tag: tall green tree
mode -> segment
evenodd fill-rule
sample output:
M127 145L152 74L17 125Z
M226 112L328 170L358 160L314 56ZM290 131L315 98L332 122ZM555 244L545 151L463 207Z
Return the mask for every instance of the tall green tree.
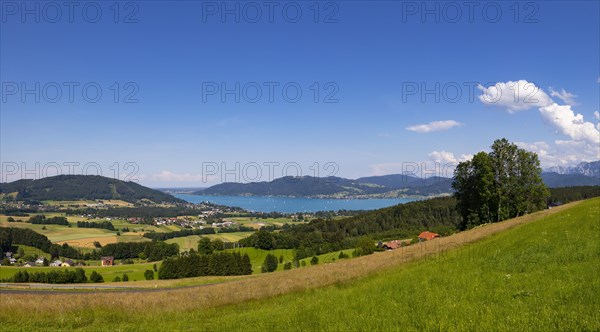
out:
M549 192L542 180L540 163L536 154L519 148L514 144L505 139L499 139L493 143L490 153L480 152L474 156L472 160L459 163L454 174L453 186L463 221L461 225L463 229L472 227L483 223L500 221L544 208Z

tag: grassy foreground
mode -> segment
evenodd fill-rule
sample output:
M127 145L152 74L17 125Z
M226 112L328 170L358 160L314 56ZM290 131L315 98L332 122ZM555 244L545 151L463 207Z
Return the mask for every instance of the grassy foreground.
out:
M335 263L265 275L219 285L152 293L131 293L54 295L26 294L1 294L0 326L6 330L84 329L89 330L339 330L515 330L550 331L599 330L600 324L600 199L595 199L505 222L487 226L408 248Z

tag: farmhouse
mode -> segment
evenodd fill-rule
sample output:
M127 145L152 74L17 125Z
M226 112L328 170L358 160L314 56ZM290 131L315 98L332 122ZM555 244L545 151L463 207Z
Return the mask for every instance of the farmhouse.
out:
M439 234L427 231L425 231L418 235L419 242L420 241L428 241L433 239L439 237Z
M68 259L66 261L65 259L65 263L64 261L61 266L66 267L70 267L75 265L75 264L72 260Z
M50 266L54 267L58 267L62 266L63 262L59 260L57 260L55 261L51 263L50 262Z
M31 267L36 265L32 262L28 261L29 262L25 262L23 266L24 267Z
M43 265L44 261L44 258L40 257L41 258L38 258L35 262L36 265Z
M410 240L392 240L392 241L381 243L380 247L387 250L393 250L398 248L404 246L410 245Z
M110 256L105 256L107 257L101 257L101 265L104 266L110 266L114 265L114 257Z

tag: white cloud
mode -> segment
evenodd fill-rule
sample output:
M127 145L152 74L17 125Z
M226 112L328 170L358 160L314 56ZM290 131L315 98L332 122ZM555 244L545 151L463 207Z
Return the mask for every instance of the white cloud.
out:
M157 174L153 174L146 177L147 180L161 182L192 182L203 181L202 176L203 175L197 174L184 173L182 174L174 173L170 171L163 170L163 171Z
M600 144L600 132L593 123L584 121L583 115L579 114L575 114L572 110L570 105L559 105L553 102L553 104L540 108L540 112L544 120L546 121L558 131L576 141L585 141L591 144Z
M534 84L524 80L515 81L500 82L488 87L480 85L477 88L483 92L479 97L480 101L488 105L493 105L506 108L509 113L513 113L536 107L543 107L551 104L552 100L545 92Z
M594 114L594 116L596 120L600 120L600 113L599 111L595 111Z
M517 145L522 148L536 153L543 168L546 168L554 166L572 166L584 161L594 161L600 159L600 147L597 145L590 144L584 141L564 140L556 140L552 146L543 141L530 143L520 142L516 142Z
M464 154L459 157L456 157L453 152L441 151L434 151L428 154L428 156L431 161L438 163L444 164L453 163L457 163L468 160L472 159L473 156Z
M573 94L568 92L563 89L559 92L550 87L550 94L552 97L556 97L560 99L565 103L572 106L578 105L578 103L574 100L577 96Z
M457 126L461 126L462 124L456 121L452 120L446 120L444 121L436 121L430 122L426 124L415 125L406 127L407 130L416 132L421 133L427 133L431 132L447 130Z

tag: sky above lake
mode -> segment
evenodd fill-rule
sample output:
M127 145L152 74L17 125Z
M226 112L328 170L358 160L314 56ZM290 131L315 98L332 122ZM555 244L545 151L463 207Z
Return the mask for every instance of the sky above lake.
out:
M600 60L600 3L596 1L472 2L353 1L241 2L188 1L72 2L2 1L0 10L1 148L2 182L57 174L97 174L129 180L156 187L206 186L224 181L266 181L285 175L337 176L353 178L410 171L419 174L451 175L452 166L488 148L495 139L504 137L539 155L543 167L599 160Z

